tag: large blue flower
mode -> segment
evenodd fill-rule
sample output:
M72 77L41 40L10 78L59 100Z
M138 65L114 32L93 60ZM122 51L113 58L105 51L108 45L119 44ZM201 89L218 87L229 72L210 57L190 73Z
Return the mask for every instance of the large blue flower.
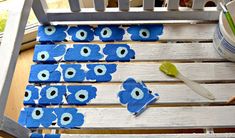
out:
M32 85L28 85L26 88L25 94L24 97L24 105L35 105L35 99L36 101L39 97L39 92L38 88Z
M37 128L41 125L45 128L49 128L47 127L51 126L52 122L56 120L56 116L53 113L53 109L51 108L25 108L21 113L20 117L18 122L22 125L27 127L30 128Z
M89 69L86 75L86 79L89 80L95 81L98 82L106 82L111 80L112 78L111 74L115 72L116 70L116 66L118 65L114 64L88 64L87 67Z
M36 62L42 62L51 63L60 61L63 57L64 53L65 55L66 50L66 46L64 45L36 45L34 50L34 54L33 61Z
M65 31L66 31L68 27L66 26L59 25L55 26L39 26L38 31L38 35L40 43L41 42L57 42L64 41L66 39L66 35Z
M65 82L81 82L83 81L85 77L85 73L84 70L81 69L81 65L79 64L61 64L61 67L63 71L63 78Z
M107 61L130 61L130 59L134 59L135 55L134 49L133 51L129 46L130 45L124 44L106 44L105 48L103 49L103 53L107 55L106 60Z
M39 100L39 105L58 105L63 104L63 98L66 92L66 86L46 86L42 88L40 93L41 97Z
M158 34L159 35L161 35L163 32L163 25L159 25L161 24L157 25L134 25L130 26L127 30L131 35L131 40L136 41L155 41L159 40Z
M86 85L82 86L67 86L68 92L69 93L66 99L67 99L67 103L73 105L85 105L90 102L90 101L96 97L96 93L97 89L94 87L90 85Z
M134 79L130 78L125 81L124 80L123 87L124 90L123 90L118 93L119 101L120 99L121 104L127 104L127 108L129 112L136 115L140 113L145 109L148 104L150 104L158 99L159 95L157 93L153 94L146 86L143 82L136 82Z
M32 133L30 136L30 138L60 138L61 135L59 134L42 134Z
M103 55L100 53L100 49L99 45L95 44L75 44L74 43L73 48L69 48L66 53L65 58L66 61L76 61L80 62L95 61L99 61L102 57L103 59Z
M84 115L78 112L76 108L57 108L54 110L57 116L57 125L62 128L76 128L82 126L84 122Z
M117 25L99 25L95 30L95 35L100 37L98 38L102 41L121 41L123 38L124 33L125 33L124 29L118 27L120 26Z
M40 64L36 64L38 65L33 65L31 66L31 70L29 80L29 82L58 82L60 81L61 73L55 69L59 68L58 67L58 65L50 65Z
M85 26L70 27L68 31L68 34L72 36L72 40L76 42L89 42L93 40L94 38L94 33L91 27L87 25L83 25Z

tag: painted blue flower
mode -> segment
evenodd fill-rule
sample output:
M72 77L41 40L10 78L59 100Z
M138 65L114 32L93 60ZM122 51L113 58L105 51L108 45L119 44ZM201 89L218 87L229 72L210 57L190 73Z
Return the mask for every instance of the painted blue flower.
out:
M21 120L18 121L21 123L24 121L23 118L25 118L25 121L23 124L25 123L25 126L29 128L36 128L40 127L41 124L44 128L49 128L47 127L51 126L52 122L56 120L56 116L53 113L53 108L25 108L23 112L22 113L21 111L22 115L20 115Z
M97 82L106 82L111 80L112 78L111 74L115 72L116 70L116 66L118 65L114 64L88 64L87 67L89 69L86 75L86 79L89 80L93 80Z
M60 138L61 135L59 134L42 134L32 133L30 136L30 138Z
M61 67L63 71L63 78L65 82L81 82L83 81L85 77L85 73L84 70L81 69L81 65L79 64L61 64Z
M25 94L24 97L24 105L35 105L35 99L36 101L39 97L39 92L38 88L32 85L28 85L26 88Z
M159 37L157 37L163 33L163 25L159 24L160 25L134 25L130 26L127 30L131 35L131 40L136 41L155 41L159 40Z
M125 81L124 80L123 86L122 86L124 90L120 91L118 94L119 99L121 103L127 105L127 110L133 114L137 115L137 114L141 113L145 109L148 104L150 104L155 101L159 98L159 95L157 93L153 94L146 86L143 82L136 82L134 79L130 78Z
M85 85L81 86L67 86L68 92L69 93L66 99L67 99L67 103L71 105L85 105L90 102L90 101L96 97L96 93L97 89L94 87L90 85Z
M121 41L123 38L123 36L125 33L124 29L118 27L120 26L117 25L99 25L95 30L95 34L97 37L98 35L100 40L105 42L106 41Z
M64 53L65 55L66 50L66 46L64 45L36 45L34 50L34 54L33 61L36 62L41 62L52 63L60 61L63 57Z
M103 49L103 53L107 55L106 60L107 61L130 61L130 59L134 59L135 58L135 54L134 50L133 50L128 46L130 45L124 44L106 44L105 48Z
M30 136L30 138L43 138L43 135L42 134L32 133Z
M58 65L50 65L40 64L36 64L38 65L33 65L31 66L31 70L29 80L29 82L58 82L60 81L61 73L55 69L59 68L58 67Z
M64 41L66 39L66 35L65 31L66 31L68 27L66 26L59 25L55 26L39 26L38 31L38 35L40 43L41 42L57 42Z
M74 43L73 48L69 48L66 53L65 56L65 60L68 61L77 61L79 62L98 61L102 58L103 58L103 56L100 52L100 48L99 45L95 44L75 44Z
M66 86L46 86L41 89L40 94L41 98L39 100L39 105L58 105L63 104L63 96L65 95L66 91Z
M76 108L58 108L54 109L54 110L57 116L57 125L62 128L76 128L82 126L84 122L84 115L78 112Z
M20 112L19 119L18 117L18 122L21 126L26 127L27 115L27 111L23 108Z
M91 27L87 25L83 25L85 26L70 27L68 31L68 33L71 37L72 35L72 40L76 42L89 42L93 40L94 38L94 33Z

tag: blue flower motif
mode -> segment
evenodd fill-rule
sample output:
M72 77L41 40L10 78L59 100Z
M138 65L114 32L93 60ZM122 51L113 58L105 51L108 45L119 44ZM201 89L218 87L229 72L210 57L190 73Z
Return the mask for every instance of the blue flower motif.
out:
M96 93L97 89L94 87L90 85L86 85L82 86L67 86L68 92L69 93L66 99L67 99L67 103L71 105L85 105L90 102L90 101L96 97Z
M36 62L41 62L52 63L60 61L63 57L64 53L65 55L66 50L66 46L64 45L36 45L34 50L34 54L33 61Z
M39 97L39 92L37 91L39 91L37 87L36 89L36 87L32 85L28 85L26 88L25 94L24 97L24 105L35 105L35 99L36 101Z
M124 44L106 44L105 48L103 49L103 53L107 55L106 60L107 61L130 61L130 59L134 59L135 58L135 54L134 50L133 50L128 46L130 45Z
M30 138L43 138L43 135L42 134L32 133L30 136Z
M87 25L83 25L85 26L70 27L68 31L68 34L72 36L72 40L76 42L89 42L93 40L94 38L94 33L91 27Z
M63 104L63 96L65 95L66 91L66 86L46 86L42 88L40 93L41 97L39 100L39 105L58 105Z
M133 25L131 26L127 29L128 33L132 34L131 35L131 40L136 41L155 41L159 40L158 34L159 35L161 35L163 32L163 25Z
M32 133L30 136L30 138L60 138L61 135L59 134L42 134Z
M54 109L54 110L57 116L57 125L62 128L76 128L82 126L84 122L84 115L78 112L76 108L58 108Z
M31 70L29 80L29 82L58 82L60 81L61 73L55 69L59 68L58 67L58 65L50 65L40 64L36 64L38 65L33 65L31 66Z
M65 60L67 61L71 61L86 62L90 61L94 62L95 61L99 61L102 57L103 59L103 55L99 52L100 50L100 49L99 45L95 44L75 44L74 43L73 48L69 48L66 53L65 56Z
M123 38L123 36L125 33L124 29L118 27L120 26L117 25L99 25L95 30L95 34L97 37L98 35L100 40L105 42L108 41L121 41Z
M141 113L145 109L148 104L150 104L155 101L159 98L159 95L157 93L153 94L146 86L143 82L136 82L134 79L130 78L125 81L124 80L123 87L124 90L123 90L118 93L119 101L120 99L121 104L123 104L127 105L127 110L133 114L135 114L136 115Z
M61 64L61 67L63 71L63 78L65 82L81 82L83 81L85 77L85 73L84 70L81 69L81 65L79 64Z
M53 113L53 109L51 108L25 108L24 111L21 112L22 115L20 115L19 123L24 125L28 128L37 128L41 125L45 128L49 128L50 125L51 127L52 122L56 120L56 116ZM23 120L24 119L26 120ZM24 121L26 122L23 122Z
M38 31L38 35L40 43L41 42L57 42L64 41L66 39L66 35L65 31L66 31L68 27L66 26L59 25L55 26L39 26Z
M106 82L111 80L112 78L111 74L115 72L116 70L116 66L118 65L114 64L88 64L87 67L89 69L86 75L86 79L89 80L93 80L97 82Z

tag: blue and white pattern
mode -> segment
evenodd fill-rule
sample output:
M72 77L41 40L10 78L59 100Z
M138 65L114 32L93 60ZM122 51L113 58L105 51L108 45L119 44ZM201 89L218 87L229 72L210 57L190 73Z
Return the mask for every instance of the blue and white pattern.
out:
M136 41L155 41L159 40L159 34L160 36L163 32L163 25L159 25L161 24L157 25L134 25L130 26L127 30L130 35L131 33L131 40Z
M35 105L35 99L36 101L39 97L39 92L38 88L35 87L31 85L30 85L26 87L26 89L24 97L24 105Z
M94 87L90 85L86 85L82 86L67 86L68 92L66 99L68 104L71 105L85 105L89 103L90 101L96 97L96 93L97 89Z
M61 64L61 67L63 71L62 70L63 74L63 78L65 82L80 82L84 81L85 77L85 73L84 70L81 69L81 65L79 64Z
M133 49L131 49L129 45L125 44L106 44L105 48L103 49L103 53L107 55L106 60L106 61L110 62L115 61L122 61L120 62L130 61L130 60L135 58L135 53Z
M30 138L59 138L62 136L59 134L42 134L32 133L30 136Z
M72 41L77 42L88 42L93 41L94 37L94 33L91 27L86 25L82 26L72 27L70 27L68 31L68 33L72 38L71 37Z
M127 110L131 113L135 115L139 115L142 111L143 112L147 105L152 103L156 101L159 97L160 96L156 93L152 93L143 82L136 82L134 79L130 78L125 81L124 82L122 86L123 88L123 90L118 93L118 98L119 96L120 103L127 106Z
M99 25L95 30L95 35L99 37L100 40L105 42L110 41L119 41L123 40L123 36L125 33L124 29L119 27L118 25Z
M112 77L112 72L113 74L116 70L116 66L118 65L114 64L89 64L87 65L88 71L86 74L86 79L91 81L102 82L106 82L111 81Z

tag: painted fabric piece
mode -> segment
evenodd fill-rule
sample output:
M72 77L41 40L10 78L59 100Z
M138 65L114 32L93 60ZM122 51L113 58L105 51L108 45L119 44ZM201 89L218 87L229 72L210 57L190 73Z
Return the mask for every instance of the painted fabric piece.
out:
M88 42L93 41L94 37L94 33L91 27L87 25L82 26L71 27L68 29L68 33L72 38L71 37L72 41L77 42Z
M32 133L30 136L30 138L59 138L62 136L59 134L42 134Z
M39 92L38 88L35 87L30 85L26 87L26 90L24 96L24 104L27 105L35 105L35 99L36 101L39 97L39 93L38 90Z
M123 36L125 33L124 29L122 27L121 29L119 25L100 25L96 28L95 29L95 35L99 37L100 40L105 42L110 41L119 41L123 40Z
M79 128L84 122L84 116L81 112L80 114L76 108L25 108L21 111L20 116L18 122L19 124L28 128L37 128L41 127L48 128L54 128L58 127L65 128Z
M34 50L34 54L33 61L36 62L45 62L45 61L49 63L57 62L61 60L62 60L63 57L66 52L66 45L46 45L40 46L42 45L36 45Z
M163 25L133 25L131 26L127 29L127 30L130 35L131 33L131 40L136 41L155 41L159 40L159 34L160 36L163 32Z
M38 40L41 42L49 42L47 41L54 42L58 42L63 41L65 40L67 35L66 36L66 31L68 27L69 26L56 25L58 26L39 26L38 31Z
M156 93L152 93L143 82L138 82L131 78L128 78L127 80L123 82L122 87L123 91L122 89L118 94L119 99L121 104L127 106L127 110L131 113L135 115L138 115L143 112L147 105L148 105L156 101L159 97L160 96Z
M130 61L130 60L135 58L135 54L134 50L131 49L129 45L125 44L106 44L105 49L104 47L103 52L106 56L107 54L106 61Z
M82 82L85 78L85 74L84 70L81 69L81 65L79 64L61 64L61 66L63 74L63 78L65 82Z

